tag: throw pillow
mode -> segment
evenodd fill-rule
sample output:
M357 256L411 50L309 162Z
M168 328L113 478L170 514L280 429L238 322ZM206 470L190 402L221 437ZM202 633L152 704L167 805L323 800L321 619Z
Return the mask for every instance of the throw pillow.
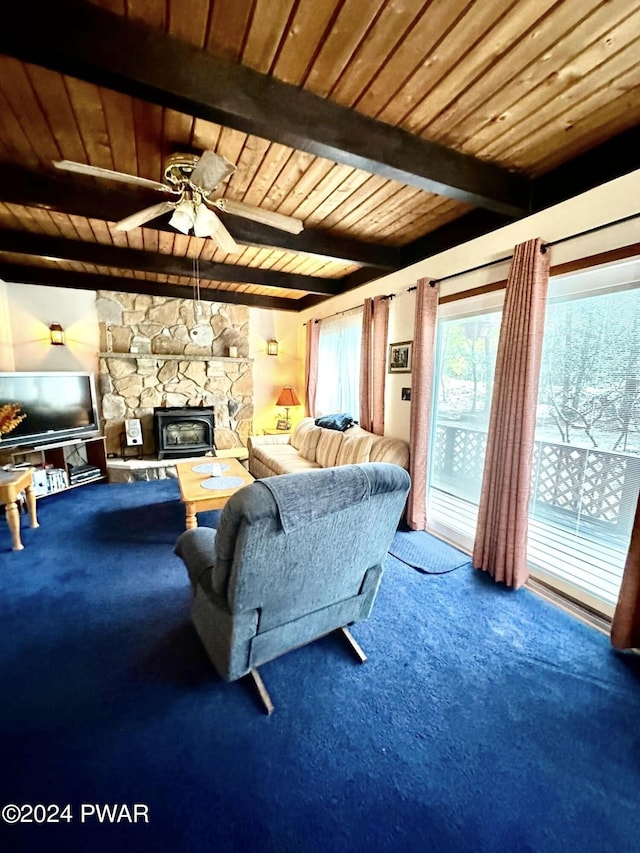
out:
M357 464L370 461L370 453L374 438L373 436L367 434L350 437L346 436L338 452L336 460L336 465Z
M338 452L345 436L342 432L334 430L320 430L320 434L316 450L316 462L323 468L335 466Z
M315 419L315 425L324 428L336 430L344 432L358 422L348 413L339 413L320 417Z

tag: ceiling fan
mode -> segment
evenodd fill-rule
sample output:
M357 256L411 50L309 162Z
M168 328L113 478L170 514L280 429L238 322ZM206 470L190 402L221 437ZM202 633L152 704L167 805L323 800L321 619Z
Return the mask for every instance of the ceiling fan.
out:
M141 226L165 213L173 211L169 224L186 235L192 228L196 237L212 237L226 253L238 253L240 249L214 209L256 221L297 235L303 228L303 223L298 219L240 202L222 198L210 198L212 194L237 168L223 156L211 150L205 150L201 156L178 153L170 156L165 162L164 183L129 174L66 160L54 161L53 165L58 169L150 188L168 194L173 197L143 209L117 222L115 228L120 231L128 231Z

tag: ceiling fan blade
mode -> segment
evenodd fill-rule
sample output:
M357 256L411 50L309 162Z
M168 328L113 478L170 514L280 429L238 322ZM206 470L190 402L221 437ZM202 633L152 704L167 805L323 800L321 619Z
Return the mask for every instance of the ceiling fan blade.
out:
M58 169L75 173L142 186L152 189L165 192L174 193L174 189L162 183L137 176L67 160L53 161L53 165Z
M173 209L176 207L175 202L163 201L139 211L121 220L115 224L115 230L122 231L129 231L144 224Z
M229 254L236 254L241 251L240 247L219 218L213 211L209 210L208 212L212 218L211 220L210 235L218 244L222 250Z
M225 180L236 170L236 166L231 163L223 156L211 150L208 150L203 152L197 164L190 177L190 183L195 187L207 193L216 188L219 184Z
M278 229L286 231L293 234L298 234L303 230L304 226L302 221L293 217L266 210L262 208L227 199L217 199L214 203L219 209L230 214L239 216L265 224Z
M240 247L220 220L219 226L212 235L212 237L218 244L222 250L229 254L237 254L241 252Z

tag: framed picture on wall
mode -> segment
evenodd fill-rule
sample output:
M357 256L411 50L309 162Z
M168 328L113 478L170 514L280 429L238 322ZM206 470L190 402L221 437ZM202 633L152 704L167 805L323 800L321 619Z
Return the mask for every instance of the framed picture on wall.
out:
M393 343L389 345L389 354L388 373L410 373L412 368L412 341Z

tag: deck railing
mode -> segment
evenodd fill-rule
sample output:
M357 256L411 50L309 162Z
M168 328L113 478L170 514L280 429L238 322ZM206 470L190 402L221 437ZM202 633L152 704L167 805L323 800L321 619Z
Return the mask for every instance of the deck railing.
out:
M535 516L567 528L577 527L597 537L628 540L632 526L637 496L637 485L640 480L640 456L543 440L537 440L534 447L532 474L531 510ZM437 425L432 466L432 485L462 498L478 502L480 496L487 431L457 423L441 423Z

